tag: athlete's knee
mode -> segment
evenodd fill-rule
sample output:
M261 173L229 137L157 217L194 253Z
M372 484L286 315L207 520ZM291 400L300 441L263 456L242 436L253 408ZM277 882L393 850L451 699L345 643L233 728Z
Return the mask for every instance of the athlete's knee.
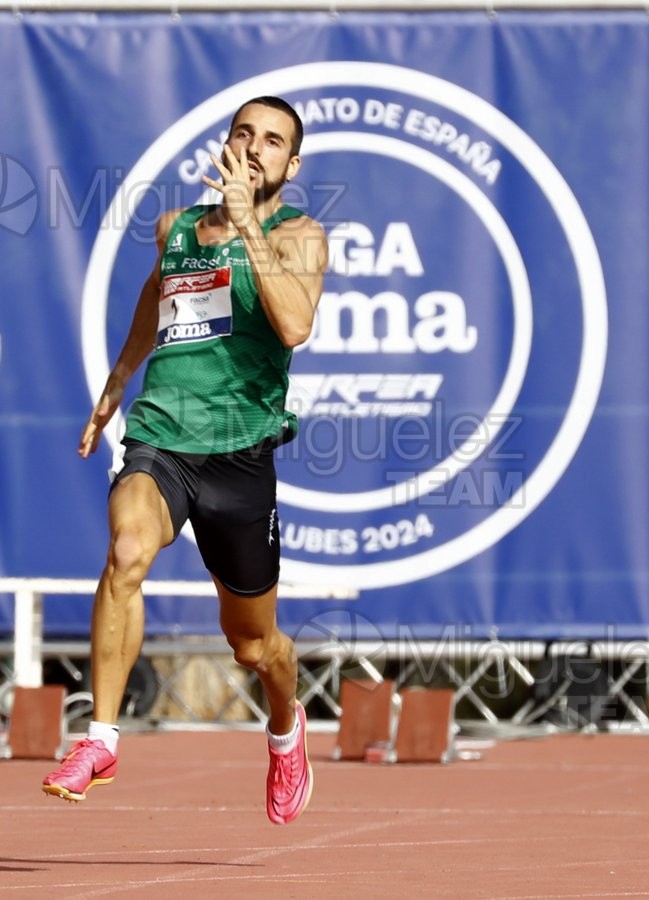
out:
M108 558L109 569L116 577L137 582L144 578L154 559L159 548L159 541L146 528L130 525L122 525L115 528L111 536Z
M261 673L268 671L279 662L290 655L290 649L288 645L288 639L284 639L280 632L275 631L269 635L256 638L242 637L235 635L228 636L228 640L233 649L236 662L248 669Z
M233 649L235 661L240 665L246 668L256 671L261 671L265 657L263 640L239 639L235 638L228 639Z

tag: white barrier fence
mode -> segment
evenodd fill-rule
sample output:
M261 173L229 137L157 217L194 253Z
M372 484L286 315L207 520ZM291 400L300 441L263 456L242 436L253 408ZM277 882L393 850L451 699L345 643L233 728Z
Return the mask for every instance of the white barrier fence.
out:
M38 687L42 686L43 628L43 596L48 595L80 595L93 596L97 586L96 580L81 579L25 578L0 578L0 593L14 594L13 679L17 687ZM160 581L144 580L142 593L146 596L216 597L215 585L210 581ZM344 588L327 588L279 583L279 598L347 600L354 599L357 595L356 591Z
M647 0L134 0L105 0L100 4L93 0L0 0L0 9L8 10L17 15L35 10L53 12L76 11L95 12L118 11L143 12L164 12L178 18L184 12L275 11L325 11L335 17L338 13L348 11L398 11L421 12L471 10L480 11L492 16L501 11L526 9L546 11L602 9L606 10L647 9Z
M304 705L317 697L335 717L339 715L338 694L341 677L365 677L379 684L389 668L398 688L413 678L430 685L440 673L456 691L456 703L465 698L486 726L531 726L547 712L565 703L576 681L587 697L592 685L569 668L557 668L561 673L544 703L528 694L535 686L535 667L544 659L588 660L596 666L599 662L606 684L602 704L611 701L621 704L634 730L649 731L649 719L644 701L636 702L629 687L634 679L649 677L649 640L556 641L552 642L534 640L504 641L494 637L486 640L448 639L420 641L404 626L394 640L349 639L332 631L312 640L296 640L301 682L300 698ZM13 594L15 606L14 639L4 644L13 657L12 684L22 687L40 687L43 682L43 660L45 656L67 659L89 655L88 641L43 641L43 597L51 595L95 595L96 580L36 578L0 578L0 594ZM249 673L245 684L237 684L220 661L229 651L225 639L217 635L200 637L174 637L144 641L143 655L187 657L198 653L213 655L216 668L255 718L262 721L265 715L254 699L252 689L256 677ZM216 597L212 581L146 581L143 585L144 596ZM279 584L279 598L349 601L358 596L353 589L301 585ZM514 713L502 720L489 701L505 698L515 685L529 692ZM162 690L172 691L175 675L159 680ZM486 678L489 688L486 694L480 688Z

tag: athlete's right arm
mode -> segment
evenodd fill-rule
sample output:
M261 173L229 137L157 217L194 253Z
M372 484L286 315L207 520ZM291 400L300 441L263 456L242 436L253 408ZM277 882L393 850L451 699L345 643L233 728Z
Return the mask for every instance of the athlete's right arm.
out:
M158 255L154 268L142 287L127 337L116 362L107 379L106 384L81 434L78 452L85 459L97 449L103 430L119 406L128 381L150 353L154 345L158 325L160 281L160 261L171 226L181 210L174 210L161 215L156 227L156 240L158 248Z

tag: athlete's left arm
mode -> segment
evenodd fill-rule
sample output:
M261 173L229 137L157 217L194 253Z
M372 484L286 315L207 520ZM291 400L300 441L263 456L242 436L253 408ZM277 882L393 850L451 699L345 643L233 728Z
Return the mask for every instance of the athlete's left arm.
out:
M256 220L240 230L254 274L261 302L270 323L285 347L292 348L304 342L310 335L316 308L322 292L323 280L328 258L328 249L325 234L320 225L306 216L287 220L278 225L266 238Z

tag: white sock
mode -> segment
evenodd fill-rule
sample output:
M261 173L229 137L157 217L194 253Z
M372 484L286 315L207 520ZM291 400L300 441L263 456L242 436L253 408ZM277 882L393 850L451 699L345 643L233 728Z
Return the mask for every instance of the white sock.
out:
M288 753L295 747L300 729L300 722L296 715L294 726L289 733L282 735L274 735L267 726L266 730L269 744L273 750L281 754Z
M88 730L88 738L91 740L101 740L112 755L116 755L117 747L119 736L119 726L95 721L93 720L90 724Z

